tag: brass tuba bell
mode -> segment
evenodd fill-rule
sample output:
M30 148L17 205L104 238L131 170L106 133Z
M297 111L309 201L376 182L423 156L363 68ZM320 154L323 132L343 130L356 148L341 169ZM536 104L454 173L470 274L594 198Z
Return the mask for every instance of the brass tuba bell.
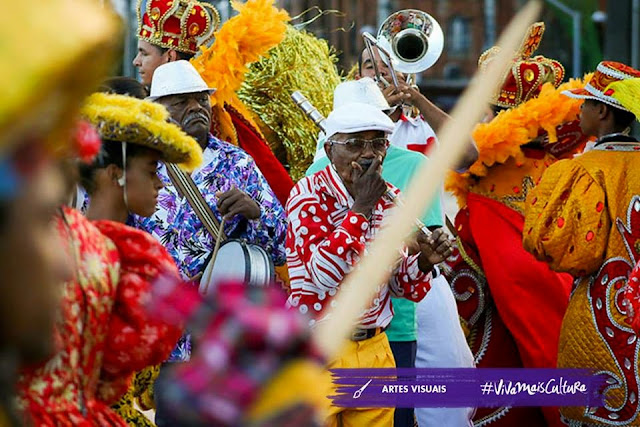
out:
M430 15L422 11L414 9L406 9L394 13L387 18L381 26L377 36L377 45L389 54L394 68L399 72L413 74L422 72L434 65L442 54L444 43L444 34L438 22Z

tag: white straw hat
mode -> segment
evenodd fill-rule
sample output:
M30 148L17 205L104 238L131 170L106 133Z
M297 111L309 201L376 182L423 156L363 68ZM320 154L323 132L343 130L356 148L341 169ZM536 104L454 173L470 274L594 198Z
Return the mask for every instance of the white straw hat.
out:
M155 71L151 82L150 96L146 99L152 101L165 96L194 93L207 92L211 94L215 92L216 88L209 88L197 71L187 60L180 60L161 65Z

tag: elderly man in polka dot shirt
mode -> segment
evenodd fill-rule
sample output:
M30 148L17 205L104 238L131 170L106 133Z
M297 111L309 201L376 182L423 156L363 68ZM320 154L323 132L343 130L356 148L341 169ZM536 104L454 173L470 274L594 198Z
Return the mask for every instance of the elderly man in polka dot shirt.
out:
M310 326L324 320L343 279L354 267L393 209L394 203L388 193L398 194L399 190L382 179L381 168L389 143L387 136L395 128L393 123L382 111L370 105L351 103L334 110L327 119L325 149L331 164L315 174L303 179L293 188L286 206L288 220L287 243L286 249L291 287L288 305L310 316ZM398 254L398 260L390 269L392 273L388 281L379 285L377 294L367 309L363 312L341 358L330 363L330 368L392 368L396 365L384 330L394 317L390 296L404 297L418 303L429 290L434 265L443 261L451 253L451 243L440 228L429 236L419 233L412 243ZM393 408L352 409L332 407L329 425L393 425Z

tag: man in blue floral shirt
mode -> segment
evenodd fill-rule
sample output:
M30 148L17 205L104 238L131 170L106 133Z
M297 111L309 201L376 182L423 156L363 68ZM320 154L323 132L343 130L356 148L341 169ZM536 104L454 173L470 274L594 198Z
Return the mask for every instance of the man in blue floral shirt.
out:
M191 176L219 222L224 218L224 232L230 238L238 238L260 246L268 252L276 266L285 264L285 251L286 219L281 205L251 157L239 148L213 137L209 132L211 124L211 109L209 96L213 89L209 89L192 65L186 61L177 61L162 65L155 71L151 88L151 99L165 106L173 119L190 135L196 139L204 150L202 166L193 172ZM163 165L158 172L165 185L159 195L157 212L149 219L140 219L138 225L158 238L174 257L185 279L198 280L215 245L215 239L211 237L186 200L180 196L168 177L166 169ZM188 360L190 352L188 341L183 339L169 361Z

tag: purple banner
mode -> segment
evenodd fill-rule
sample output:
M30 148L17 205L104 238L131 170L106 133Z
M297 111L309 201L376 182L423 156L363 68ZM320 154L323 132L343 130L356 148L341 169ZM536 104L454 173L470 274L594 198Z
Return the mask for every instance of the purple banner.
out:
M448 369L399 369L335 369L331 371L337 388L335 396L330 396L335 406L348 407L487 407L509 406L514 407L539 406L583 406L594 407L603 405L603 392L606 385L606 376L596 375L591 370L575 369L477 369L470 368Z

